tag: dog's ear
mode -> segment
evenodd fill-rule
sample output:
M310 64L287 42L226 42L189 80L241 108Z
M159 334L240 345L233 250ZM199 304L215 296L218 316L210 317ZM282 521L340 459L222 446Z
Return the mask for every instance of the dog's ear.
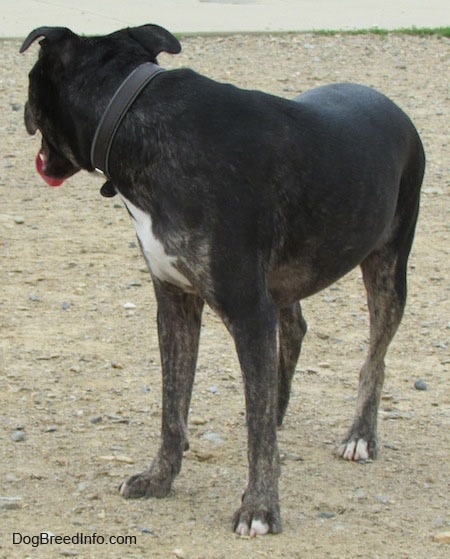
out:
M73 37L77 36L71 31L67 28L63 27L39 27L31 32L25 40L22 45L20 49L20 53L25 52L31 45L35 41L39 38L43 37L50 43L54 43L66 38Z
M178 54L181 50L181 46L178 39L165 29L155 24L147 24L142 26L133 28L128 28L128 33L133 39L139 43L154 57L155 57L162 52L166 52L170 54Z
M63 27L41 27L32 31L22 45L20 52L22 53L30 47L33 42L42 37L44 39L40 42L41 48L41 52L40 56L46 56L47 61L52 74L56 78L66 71L74 57L76 47L80 41L80 37L67 28Z

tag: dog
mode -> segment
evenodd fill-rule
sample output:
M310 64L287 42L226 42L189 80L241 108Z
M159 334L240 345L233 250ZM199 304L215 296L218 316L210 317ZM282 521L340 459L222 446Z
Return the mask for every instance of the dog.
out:
M38 172L53 187L80 170L104 172L108 180L101 191L106 196L119 195L127 208L152 277L158 308L157 323L163 374L161 446L149 469L124 481L119 493L126 498L167 496L181 467L183 453L188 447L188 416L197 358L202 309L206 302L222 319L234 340L244 380L248 437L248 485L233 519L233 530L240 535L276 534L282 530L278 491L280 468L276 434L288 407L291 383L307 326L299 302L325 288L359 265L363 273L370 317L370 342L367 358L361 370L355 416L338 452L343 459L357 461L377 458L377 415L384 376L384 357L403 315L406 297L406 270L417 219L426 158L418 133L407 115L383 94L362 85L342 83L319 87L290 100L217 82L188 69L163 70L156 62L160 52L179 53L179 41L163 28L149 24L98 37L82 37L63 27L43 27L33 30L22 45L21 53L41 37L39 57L29 76L29 96L25 108L25 124L30 135L40 131L43 140L37 159Z

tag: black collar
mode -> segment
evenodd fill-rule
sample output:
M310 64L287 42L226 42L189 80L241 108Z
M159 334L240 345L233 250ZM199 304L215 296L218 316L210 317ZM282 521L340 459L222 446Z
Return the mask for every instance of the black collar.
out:
M165 70L153 63L148 62L142 64L132 71L119 87L110 101L102 117L95 133L91 148L91 162L95 170L102 172L109 179L109 157L111 148L117 131L127 111L146 85L158 74Z

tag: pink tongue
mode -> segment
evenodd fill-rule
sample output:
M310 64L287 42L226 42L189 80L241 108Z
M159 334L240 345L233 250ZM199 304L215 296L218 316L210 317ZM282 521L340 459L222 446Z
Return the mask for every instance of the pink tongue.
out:
M43 158L41 154L41 152L40 151L37 155L35 163L36 163L36 168L38 172L43 179L49 186L54 187L60 186L64 181L64 180L53 178L46 175L45 174L43 170Z

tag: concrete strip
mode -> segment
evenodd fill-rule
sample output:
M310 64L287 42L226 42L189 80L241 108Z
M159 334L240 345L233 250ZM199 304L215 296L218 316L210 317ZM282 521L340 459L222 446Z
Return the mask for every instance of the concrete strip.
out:
M327 0L132 0L128 2L121 0L1 0L0 21L0 37L24 37L33 29L42 25L55 25L66 26L81 34L102 34L111 32L122 27L138 25L145 23L158 23L173 32L186 33L211 32L300 31L319 29L353 29L377 27L391 29L403 27L438 27L450 25L450 0Z

